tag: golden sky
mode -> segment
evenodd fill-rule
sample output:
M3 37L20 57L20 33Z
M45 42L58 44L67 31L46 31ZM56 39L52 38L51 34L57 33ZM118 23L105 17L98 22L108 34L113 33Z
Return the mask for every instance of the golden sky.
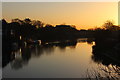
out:
M52 24L52 25L63 24L69 24L74 25L78 28L76 29L84 29L93 28L97 26L99 27L100 26L103 24L104 24L105 21L110 20L114 21L114 22L117 26L118 22L118 3L116 2L3 2L2 5L2 14L3 18L7 20L7 21L11 21L11 19L18 18L20 19L29 18L33 20L39 20L45 23Z

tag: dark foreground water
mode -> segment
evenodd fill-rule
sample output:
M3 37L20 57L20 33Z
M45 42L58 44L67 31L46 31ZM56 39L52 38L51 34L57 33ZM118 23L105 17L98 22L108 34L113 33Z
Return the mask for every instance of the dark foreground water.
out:
M9 51L8 51L9 53L6 58L5 56L4 58L3 73L3 77L6 78L86 78L87 72L88 69L92 68L97 69L97 63L94 62L91 57L92 57L92 46L95 44L93 40L93 42L88 42L86 38L82 38L75 41L71 42L58 43L56 42L53 44L46 43L46 45L29 45L22 47L19 48L15 50Z

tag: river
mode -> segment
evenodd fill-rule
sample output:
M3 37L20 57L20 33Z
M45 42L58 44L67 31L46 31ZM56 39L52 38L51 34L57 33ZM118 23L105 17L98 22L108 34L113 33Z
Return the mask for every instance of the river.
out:
M97 69L97 66L98 64L92 60L92 46L95 45L94 41L90 42L87 41L87 38L81 38L77 40L77 41L59 44L49 45L31 45L19 48L16 50L11 51L9 56L6 57L8 58L4 58L5 62L4 66L2 70L3 70L3 78L86 78L87 72L87 70L92 68Z

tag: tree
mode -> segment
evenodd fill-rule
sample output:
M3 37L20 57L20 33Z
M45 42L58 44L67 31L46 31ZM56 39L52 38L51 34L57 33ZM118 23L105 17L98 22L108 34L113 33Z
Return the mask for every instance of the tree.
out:
M75 25L71 25L71 27L76 29L76 26Z
M111 29L113 26L113 22L108 20L109 21L107 21L103 24L103 28L110 30L111 30Z
M30 23L35 26L37 27L35 28L42 28L44 24L44 23L38 20L34 20Z
M31 19L27 18L26 19L25 17L24 22L30 24L31 23Z
M52 28L55 27L50 24L46 24L45 27L49 27L48 28L50 27Z
M107 22L103 25L104 29L114 31L120 30L120 27L115 25L114 25L112 21L105 21Z
M16 19L12 19L12 22L16 22L20 24L23 24L24 22L18 18L14 18Z

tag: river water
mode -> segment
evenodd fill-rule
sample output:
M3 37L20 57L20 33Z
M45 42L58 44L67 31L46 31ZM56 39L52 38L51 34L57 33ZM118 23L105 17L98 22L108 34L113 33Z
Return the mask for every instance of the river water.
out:
M74 42L62 43L50 45L31 45L19 48L16 50L11 51L9 57L8 55L5 61L5 64L2 70L3 70L3 78L86 78L87 72L88 69L92 68L97 69L97 63L94 62L91 57L92 57L92 46L95 45L94 41L90 42L87 41L87 38L81 38Z

